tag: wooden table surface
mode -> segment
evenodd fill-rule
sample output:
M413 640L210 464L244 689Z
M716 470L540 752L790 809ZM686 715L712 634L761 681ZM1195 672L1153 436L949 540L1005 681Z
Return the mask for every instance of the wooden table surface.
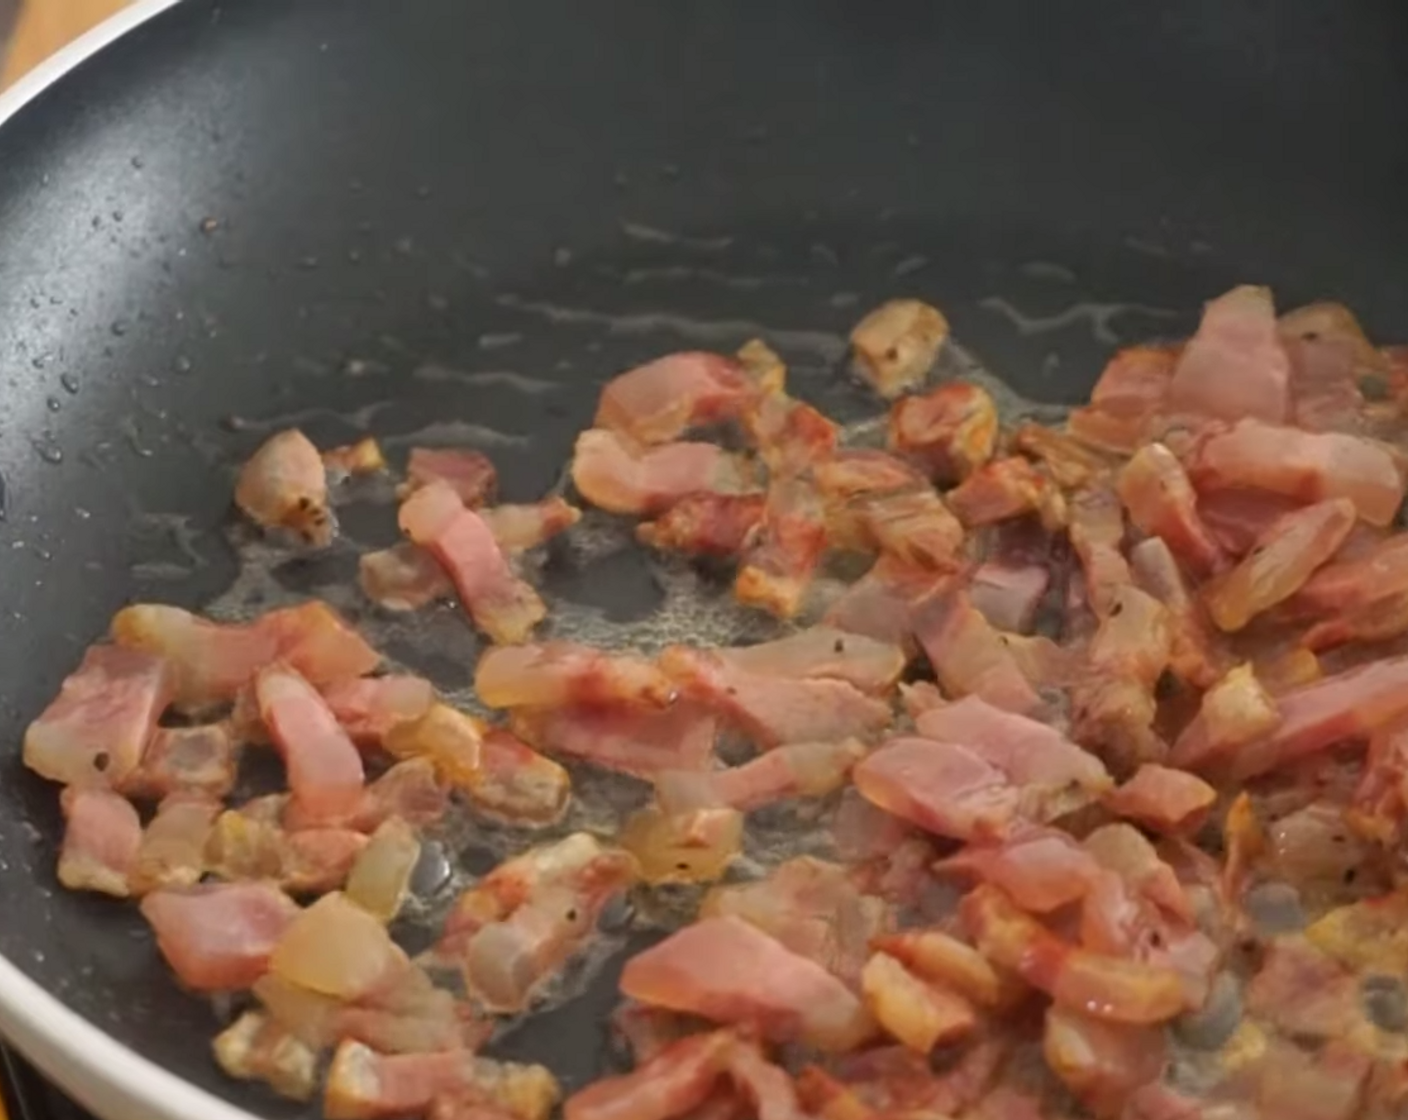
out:
M0 88L4 88L69 41L126 5L130 0L22 0L20 13L0 74Z

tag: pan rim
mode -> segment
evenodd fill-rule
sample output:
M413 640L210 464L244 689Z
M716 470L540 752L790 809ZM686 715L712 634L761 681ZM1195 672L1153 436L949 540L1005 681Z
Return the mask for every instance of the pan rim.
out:
M254 1114L233 1105L149 1060L83 1017L20 970L6 957L0 954L0 1034L51 1081L94 1115L109 1120L259 1120ZM45 60L0 94L0 126L90 58L181 0L136 0Z

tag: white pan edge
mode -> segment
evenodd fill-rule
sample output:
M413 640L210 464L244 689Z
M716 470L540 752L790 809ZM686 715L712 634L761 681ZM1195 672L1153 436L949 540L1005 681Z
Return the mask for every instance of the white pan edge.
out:
M128 1048L51 995L6 959L0 956L0 1034L51 1081L100 1120L259 1120L251 1114L180 1078ZM179 0L137 0L30 71L0 95L0 126L76 67L129 32L175 4Z

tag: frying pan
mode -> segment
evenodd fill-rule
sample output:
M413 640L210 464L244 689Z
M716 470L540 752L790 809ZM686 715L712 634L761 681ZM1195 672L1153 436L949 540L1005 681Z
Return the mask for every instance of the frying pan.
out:
M553 483L604 379L646 356L682 346L726 349L762 332L796 365L799 391L829 405L856 400L840 369L845 329L868 304L913 293L943 306L966 348L1028 396L1076 401L1119 341L1188 331L1201 301L1240 279L1272 284L1285 304L1331 295L1355 306L1375 338L1408 338L1408 11L1402 4L1322 0L1093 0L1080 4L711 0L704 4L356 0L188 0L140 5L97 38L3 102L0 159L0 449L5 519L0 525L0 739L7 744L0 817L0 1028L93 1111L110 1118L231 1120L300 1114L259 1090L224 1080L207 1057L216 1012L175 988L133 909L56 888L57 792L20 769L22 730L122 603L155 596L197 606L226 588L235 572L225 534L233 465L271 424L299 422L320 442L457 420L501 433L493 448L510 498L534 497ZM611 976L585 1001L509 1039L510 1049L543 1057L574 1085L602 1062ZM648 571L629 566L556 571L549 593L626 611L650 605ZM287 572L316 584L338 574Z

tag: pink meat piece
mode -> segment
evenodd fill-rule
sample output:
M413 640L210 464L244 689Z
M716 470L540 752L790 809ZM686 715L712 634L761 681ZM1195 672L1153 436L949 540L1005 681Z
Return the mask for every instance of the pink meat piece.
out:
M118 787L125 796L158 800L174 793L198 793L217 798L226 797L233 788L237 775L239 748L228 722L165 728L159 726L150 739L141 763Z
M143 603L122 609L113 619L111 631L116 644L165 657L170 665L175 687L174 704L193 709L233 701L259 671L276 660L285 662L317 686L372 673L380 663L380 655L333 608L317 600L269 612L248 623L223 623L206 620L178 607Z
M1368 738L1375 731L1408 712L1408 657L1395 657L1359 666L1282 694L1276 699L1282 719L1273 732L1243 745L1229 744L1213 739L1202 716L1195 717L1175 743L1170 758L1171 765L1198 770L1225 768L1236 778L1245 779L1281 767L1343 741Z
M497 475L494 465L487 455L477 450L452 448L411 448L406 469L407 480L406 493L439 481L452 488L465 505L474 508L485 505L493 500L497 487Z
M160 889L147 895L140 904L142 913L152 927L162 955L184 985L198 992L228 991L248 988L266 972L276 943L300 911L296 904L275 886L261 882Z
M1040 707L1041 701L1004 638L973 605L966 591L956 587L943 588L915 608L912 620L914 630L945 692L955 696L975 695L995 706L1016 712L1031 712Z
M1198 513L1196 491L1178 459L1163 444L1151 443L1141 448L1129 461L1120 473L1118 491L1133 524L1146 534L1159 537L1199 576L1205 577L1225 566L1225 555Z
M23 748L24 764L45 778L66 784L104 783L119 785L137 769L158 720L172 698L172 680L167 660L154 654L107 645L90 646L78 668L64 680L58 696L26 730Z
M713 651L678 646L667 649L660 657L660 666L677 682L684 696L707 707L737 727L764 748L783 744L870 736L890 722L890 707L883 701L867 695L845 680L829 678L786 678L751 672Z
M571 470L573 483L580 495L593 505L613 513L647 516L658 515L686 497L703 493L744 494L756 491L753 466L745 457L726 451L711 442L677 441L644 448L618 433L592 428L577 436Z
M368 599L387 610L411 611L454 594L454 585L429 550L410 542L403 542L389 548L366 553L359 558L359 584Z
M543 753L579 759L646 779L664 770L701 770L711 762L716 731L715 717L702 705L681 702L663 709L623 706L516 709L511 722L514 732Z
M973 605L995 629L1025 634L1031 630L1038 609L1050 585L1050 571L1044 564L989 560L980 565L974 572L968 593Z
M284 760L293 799L309 821L334 822L353 812L361 801L365 779L361 757L346 732L340 727L332 710L313 686L293 670L277 663L260 673L256 681L256 694L261 717Z
M653 444L675 439L690 428L736 417L758 391L736 359L708 352L680 352L655 359L611 379L602 391L594 426L622 433L639 442Z
M961 744L1003 771L1018 785L1043 785L1055 788L1073 786L1095 796L1109 789L1112 783L1104 764L1094 755L1075 744L1050 725L995 706L974 695L922 714L915 720L919 734L930 739Z
M65 887L74 890L90 890L125 898L131 893L129 880L134 869L142 837L142 826L136 810L125 798L107 789L70 786L64 790L61 801L66 826L58 867L58 878Z
M1142 765L1131 778L1117 789L1106 794L1102 803L1113 813L1131 819L1157 832L1172 834L1186 834L1196 831L1207 817L1216 799L1216 790L1197 776L1184 771L1150 763Z
M1265 490L1304 503L1345 497L1354 503L1360 517L1374 526L1388 526L1396 514L1404 497L1404 480L1399 463L1388 447L1361 436L1335 432L1314 433L1246 418L1227 428L1215 429L1192 442L1185 461L1191 478L1200 491L1242 488Z
M865 1040L873 1029L860 1001L842 982L813 961L792 952L766 934L740 919L726 916L696 922L632 958L625 966L620 983L622 993L640 1002L697 1015L711 1020L750 1026L775 1041L798 1040L826 1050L844 1051Z
M997 839L1007 835L1022 809L1022 794L1005 773L971 749L955 743L914 737L890 739L855 766L851 779L867 801L893 815L937 834L966 840Z
M417 543L429 549L454 582L459 598L477 626L495 642L520 642L526 640L536 625L546 616L547 608L534 589L513 572L483 517L465 507L453 490L443 483L435 483L418 490L401 507L398 519L403 530Z
M1167 405L1170 411L1232 421L1250 417L1272 423L1286 423L1290 412L1290 362L1279 336L1270 290L1243 285L1206 304L1198 331L1186 345L1178 361L1168 390Z
M344 731L361 748L375 748L381 745L387 732L399 724L415 720L426 713L435 699L435 689L428 680L411 674L391 674L380 677L367 677L339 682L322 688L323 699Z

